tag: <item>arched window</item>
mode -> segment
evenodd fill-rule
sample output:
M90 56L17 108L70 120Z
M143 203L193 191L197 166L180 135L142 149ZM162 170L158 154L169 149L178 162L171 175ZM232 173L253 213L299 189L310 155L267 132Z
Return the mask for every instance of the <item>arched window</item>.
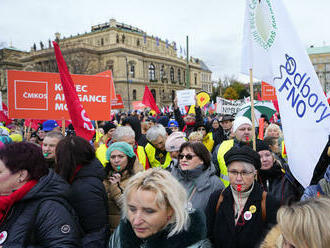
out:
M140 39L137 39L137 45L139 48L140 44Z
M122 43L125 43L125 35L123 33L122 38Z
M132 96L133 94L133 100L136 100L136 90L134 88L133 92Z
M196 86L197 84L197 74L195 73L194 76L194 80Z
M171 82L174 82L174 70L172 66L170 69L170 78Z
M160 71L160 79L163 79L165 76L165 70L164 65L162 65Z
M135 78L135 65L131 64L130 69L130 74L131 78Z
M181 71L182 70L178 69L178 75L177 73L178 77L178 82L181 83Z
M171 95L171 100L174 101L175 97L175 92L176 91L172 90Z
M149 80L155 80L155 66L151 63L149 66Z
M119 35L117 33L116 38L116 43L119 43Z
M151 92L153 96L155 101L156 101L156 93L155 89L151 89Z

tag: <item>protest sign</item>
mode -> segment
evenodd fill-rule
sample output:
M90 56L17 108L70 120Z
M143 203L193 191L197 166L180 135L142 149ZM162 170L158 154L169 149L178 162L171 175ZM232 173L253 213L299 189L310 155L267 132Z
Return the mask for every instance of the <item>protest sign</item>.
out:
M222 114L226 114L233 115L237 113L242 105L245 103L244 99L238 100L228 100L223 98L217 97L217 107L216 112Z
M207 92L203 91L202 91L198 93L196 97L197 97L197 102L198 106L202 107L206 105L206 104L210 102L210 96Z
M59 120L64 119L69 120L70 118L67 108L59 74L55 73L17 71L7 70L8 86L8 106L10 118L49 119ZM110 116L110 89L109 78L102 76L78 75L72 75L76 91L82 105L89 115L92 120L109 120Z
M195 90L193 89L191 90L178 90L176 91L178 103L177 103L179 107L183 106L186 106L195 105Z
M143 101L133 101L132 104L134 110L144 110L142 109L146 108L148 107L141 102Z
M262 90L262 95L261 97L263 101L266 101L277 100L276 93L276 91L274 87L270 85L265 82L262 81L262 87L261 92Z
M116 98L112 99L111 102L111 109L123 109L124 107L123 101L121 96L122 95L118 94L117 93Z

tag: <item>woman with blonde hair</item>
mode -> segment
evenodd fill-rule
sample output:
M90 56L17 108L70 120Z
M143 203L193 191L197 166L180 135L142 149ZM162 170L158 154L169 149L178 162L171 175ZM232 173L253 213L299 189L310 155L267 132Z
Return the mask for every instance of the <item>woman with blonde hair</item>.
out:
M328 221L330 208L330 198L321 197L319 198L315 198L300 202L290 206L284 206L279 209L277 216L278 225L271 230L260 247L263 248L273 247L290 248L326 248L330 247L330 222Z
M204 248L211 247L206 237L206 228L205 217L202 212L186 208L187 204L187 197L185 189L179 183L168 171L158 168L153 168L144 172L140 172L130 179L124 191L123 200L123 215L120 224L111 237L109 243L109 248L118 248L123 247L127 248L146 247L158 247L156 248L168 247L177 248L175 247Z

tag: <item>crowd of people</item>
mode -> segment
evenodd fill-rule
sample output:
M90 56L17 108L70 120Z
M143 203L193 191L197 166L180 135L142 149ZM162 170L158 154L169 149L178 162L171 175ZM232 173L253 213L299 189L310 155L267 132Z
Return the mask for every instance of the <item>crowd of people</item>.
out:
M199 106L195 106L195 113L183 115L174 100L174 112L154 116L145 111L120 112L115 114L111 120L94 122L96 133L93 139L88 141L75 135L72 125L62 129L56 120L47 120L40 124L38 129L24 128L23 120L14 120L12 124L0 126L0 248L11 247L96 247L131 248L142 247L239 248L268 247L325 248L330 247L330 227L328 219L330 212L330 148L328 143L316 168L310 186L304 189L290 172L283 135L280 122L269 121L268 116L263 116L265 129L261 140L257 137L255 151L252 146L253 134L259 135L259 130L253 130L251 121L248 117L216 114L206 116Z

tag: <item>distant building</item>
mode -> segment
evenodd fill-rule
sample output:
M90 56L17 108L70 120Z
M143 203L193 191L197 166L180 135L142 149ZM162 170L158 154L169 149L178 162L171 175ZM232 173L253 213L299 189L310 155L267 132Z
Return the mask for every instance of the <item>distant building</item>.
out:
M307 52L309 56L317 74L323 89L326 93L330 91L330 46L316 47L312 46L307 49Z
M150 36L140 29L121 23L111 18L109 22L97 25L91 27L91 32L76 35L68 37L61 37L60 33L54 34L72 74L95 74L107 70L112 70L117 94L121 94L126 108L129 102L142 100L145 85L147 85L153 94L158 105L162 106L171 104L176 92L174 91L186 88L187 69L185 57L178 56L179 51L174 42L164 41L156 37ZM5 56L0 58L1 88L2 92L6 86L6 79L3 75L5 69L13 69L30 71L57 72L57 67L53 49L50 42L46 44L40 43L38 47L34 44L30 52L21 52L14 50L6 49L0 50L0 54L5 53ZM211 77L212 73L201 59L194 58L190 57L189 62L190 88L196 89L197 92L203 90L212 93L212 84ZM18 53L16 57L14 51Z

